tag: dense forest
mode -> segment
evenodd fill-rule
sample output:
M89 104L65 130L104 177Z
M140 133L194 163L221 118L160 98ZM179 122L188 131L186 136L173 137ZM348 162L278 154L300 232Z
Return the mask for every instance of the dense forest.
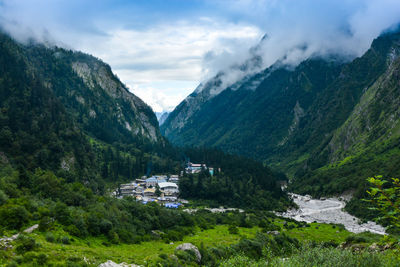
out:
M286 194L282 192L279 182L287 180L285 175L272 172L269 168L258 162L244 157L230 155L216 149L193 148L185 150L185 156L194 162L202 163L211 168L214 168L214 175L210 175L209 169L205 169L199 174L185 174L180 180L181 195L185 198L200 200L209 200L215 205L229 205L229 206L269 210L274 209L286 209L289 204Z

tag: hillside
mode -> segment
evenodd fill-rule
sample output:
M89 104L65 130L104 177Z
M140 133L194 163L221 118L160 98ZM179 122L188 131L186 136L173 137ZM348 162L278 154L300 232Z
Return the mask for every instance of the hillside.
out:
M397 155L398 134L397 127L399 120L396 115L399 111L396 79L398 70L400 45L400 32L385 33L373 42L370 49L362 56L346 63L337 57L325 58L311 58L301 63L295 68L284 66L278 62L266 70L244 79L216 94L212 94L221 84L218 76L207 82L184 100L169 116L161 128L162 133L176 145L195 145L215 146L232 153L253 157L285 172L295 181L293 188L303 193L307 192L315 195L339 193L350 188L364 187L366 177L376 174L391 175L400 175L400 166L390 159ZM350 162L358 164L344 164Z
M69 179L84 181L93 180L90 186L95 186L99 181L124 179L146 172L147 163L156 150L160 155L163 153L159 147L166 147L165 142L160 134L157 119L151 108L127 89L112 72L109 66L92 56L55 47L49 47L39 44L32 43L24 45L16 42L5 34L0 34L0 121L1 125L0 136L0 149L2 156L14 166L22 169L33 170L38 167L52 170ZM158 164L154 163L154 169L158 169Z
M0 105L1 111L0 152L1 160L7 166L28 177L39 169L50 171L70 182L79 181L101 194L106 190L106 184L130 181L143 175L162 173L181 173L185 151L173 147L161 136L156 116L150 107L137 97L129 92L113 73L108 65L92 56L59 48L46 47L39 44L19 44L6 35L0 35L0 66ZM214 151L210 152L199 150L191 153L193 158L203 158L202 162L224 168L225 173L230 173L212 181L217 184L228 183L233 191L245 196L252 195L257 189L262 195L261 200L270 199L269 207L275 210L288 204L287 197L277 185L278 177L267 168L254 161L250 161L256 168L245 171L247 178L239 176L246 167L243 160ZM29 188L31 185L27 178L20 177L17 188ZM254 186L245 191L240 191L248 177L253 178ZM231 191L227 194L219 204L231 204L230 197ZM204 195L202 200L217 201L218 196ZM217 165L206 158L221 157ZM235 201L235 205L248 206L252 203ZM184 196L191 199L190 187L188 192L183 192ZM232 173L230 164L234 164L238 169ZM265 173L260 177L259 172Z

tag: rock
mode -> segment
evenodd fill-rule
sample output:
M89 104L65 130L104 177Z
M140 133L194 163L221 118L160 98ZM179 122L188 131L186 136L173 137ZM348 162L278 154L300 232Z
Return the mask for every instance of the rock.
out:
M108 261L99 265L98 267L139 267L139 265L123 263L118 264L110 260L108 260Z
M379 245L378 247L377 243L374 243L370 245L368 249L371 251L378 251L379 249Z
M175 250L189 251L193 251L196 257L197 262L199 263L201 260L201 255L197 247L190 243L184 243L175 248Z
M280 232L278 231L268 231L267 234L274 235L276 236L280 234Z

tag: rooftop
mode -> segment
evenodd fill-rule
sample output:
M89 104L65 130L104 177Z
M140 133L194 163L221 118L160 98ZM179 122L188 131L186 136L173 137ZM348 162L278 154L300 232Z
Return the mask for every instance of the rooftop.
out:
M169 182L161 182L163 183L159 183L159 187L161 188L170 187L178 188L177 184Z

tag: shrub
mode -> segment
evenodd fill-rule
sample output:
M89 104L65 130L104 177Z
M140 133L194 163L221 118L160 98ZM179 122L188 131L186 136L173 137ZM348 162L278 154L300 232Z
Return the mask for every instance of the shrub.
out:
M48 259L48 256L43 253L41 253L37 255L36 260L36 261L39 266L43 266L47 263Z
M77 237L81 236L81 232L76 226L72 224L73 225L70 225L65 228L67 232L71 235L75 236L79 236Z
M387 257L379 253L372 253L365 251L354 254L351 250L346 250L331 248L305 246L305 247L288 259L284 260L280 259L276 259L272 264L272 266L289 267L296 267L300 266L305 267L312 267L316 266L321 267L344 267L342 266L351 267L381 267L398 266L398 260L395 264L396 259Z
M234 226L235 225L230 225L228 229L229 233L232 234L238 234L239 232L239 231L238 227Z
M13 204L9 204L2 206L0 210L0 224L8 228L9 229L14 229L19 230L22 226L28 222L29 218L29 214L27 210L26 210L24 206Z
M46 216L45 216L41 218L39 224L39 231L43 232L47 230L51 227L52 223L52 221L50 217Z
M67 245L71 243L69 237L68 236L65 236L61 237L61 243L66 244Z
M0 190L0 205L4 205L7 201L8 200L8 196L3 192L5 191Z
M32 250L36 249L38 245L37 244L35 240L31 237L20 235L17 240L16 252L19 254L22 254Z
M54 233L48 232L45 237L46 241L53 243L55 242L55 238L53 234Z

